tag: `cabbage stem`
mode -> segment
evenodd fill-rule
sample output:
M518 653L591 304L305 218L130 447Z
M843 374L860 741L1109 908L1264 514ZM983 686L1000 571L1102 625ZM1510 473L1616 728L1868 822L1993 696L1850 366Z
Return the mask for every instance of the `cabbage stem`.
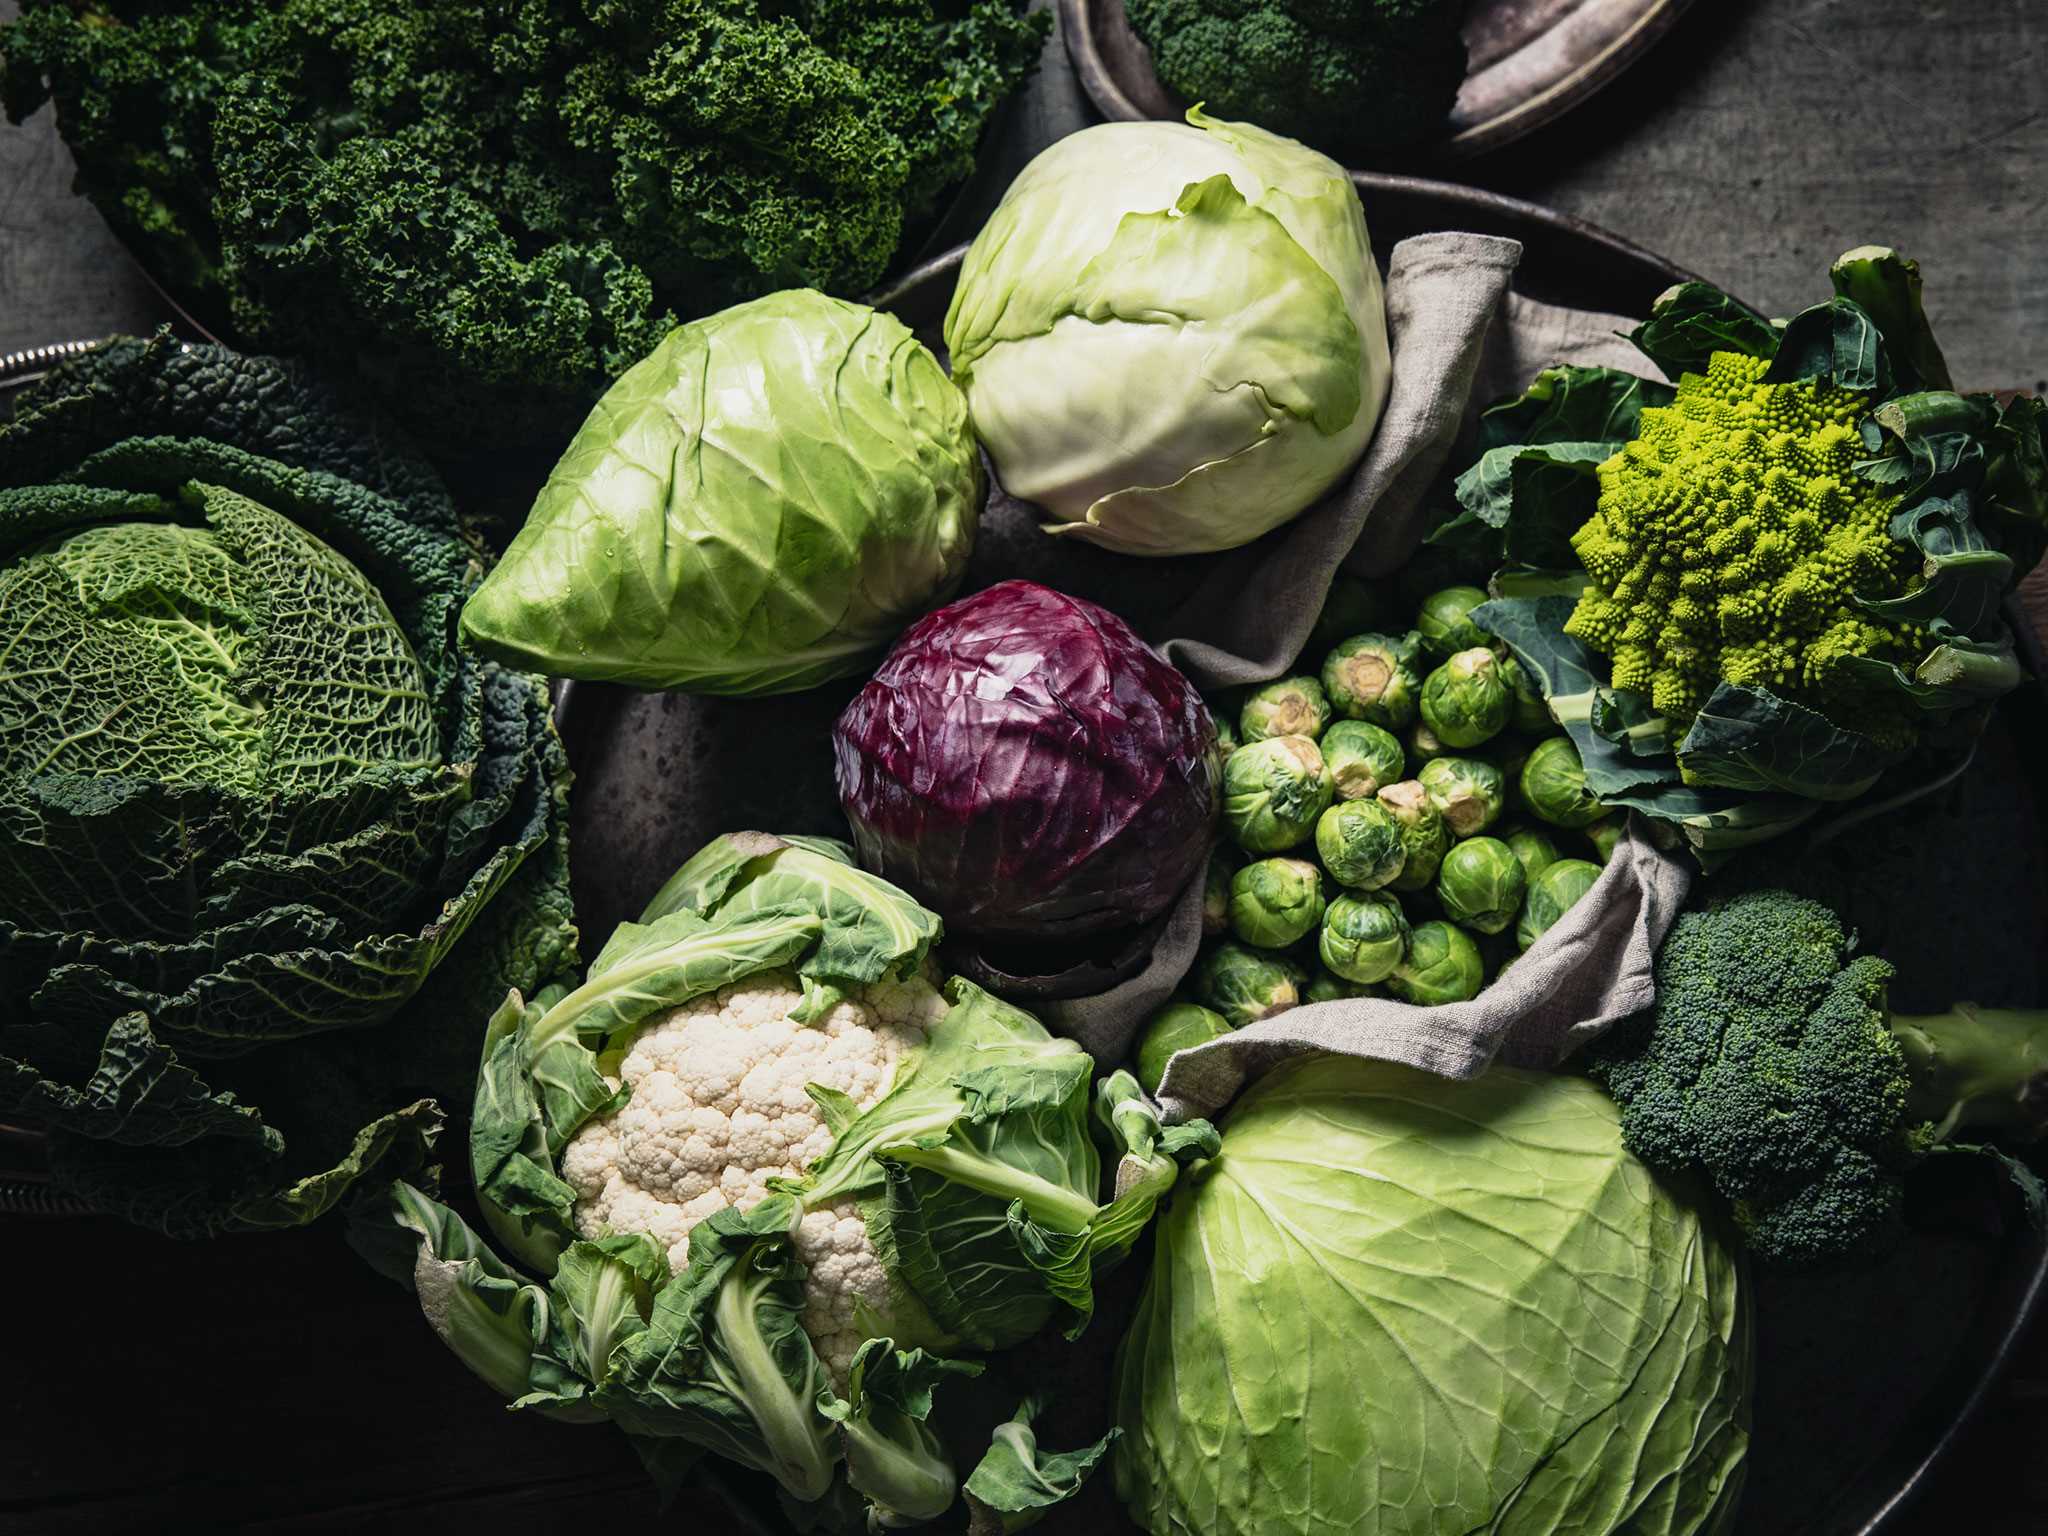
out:
M947 1145L927 1147L906 1143L877 1149L879 1156L929 1170L961 1185L997 1197L1021 1202L1033 1219L1046 1228L1072 1235L1087 1231L1101 1208L1090 1198L1051 1181L990 1158Z

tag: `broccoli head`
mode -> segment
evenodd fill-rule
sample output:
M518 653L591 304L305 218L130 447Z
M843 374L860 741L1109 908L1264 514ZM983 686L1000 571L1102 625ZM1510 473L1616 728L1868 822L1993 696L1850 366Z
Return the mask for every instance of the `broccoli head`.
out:
M805 286L851 295L871 287L944 190L966 177L988 115L1036 64L1047 18L1022 15L1019 0L196 0L25 0L20 20L0 29L0 96L17 122L53 96L86 193L177 296L250 347L304 352L361 369L417 431L441 444L560 433L676 323L779 288Z
M1919 1156L1965 1127L2030 1140L2048 1130L2048 1010L1992 1010L1965 1003L1940 1016L1891 1016L1885 994L1894 970L1879 957L1854 954L1854 937L1828 907L1787 891L1750 891L1678 919L1656 961L1656 1005L1593 1045L1585 1069L1618 1101L1626 1145L1653 1168L1701 1173L1728 1199L1753 1251L1766 1259L1798 1263L1870 1253L1885 1245L1900 1223L1903 1174Z
M1158 78L1178 94L1220 116L1244 119L1303 140L1341 159L1366 157L1419 144L1440 132L1466 72L1466 51L1459 31L1463 6L1450 0L1126 0L1125 15L1149 48Z
M1599 469L1599 508L1571 540L1591 579L1565 631L1611 658L1613 686L1648 694L1654 709L1680 724L1690 724L1719 681L1760 687L1809 706L1843 726L1886 739L1910 734L1911 721L1860 682L1851 657L1911 667L1932 644L1925 626L1877 616L1865 604L1902 595L1920 571L1917 553L1887 531L1899 498L1885 494L1854 472L1867 450L1859 429L1868 397L1818 381L1765 383L1769 360L1726 352L1713 354L1703 374L1685 374L1669 407L1644 410L1639 435Z

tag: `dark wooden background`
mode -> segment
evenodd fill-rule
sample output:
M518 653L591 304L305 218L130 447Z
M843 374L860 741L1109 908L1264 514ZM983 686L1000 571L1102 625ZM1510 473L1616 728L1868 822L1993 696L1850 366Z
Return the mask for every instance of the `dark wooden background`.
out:
M655 1511L617 1438L507 1414L427 1334L413 1301L362 1267L329 1231L176 1248L104 1222L0 1224L0 1532L469 1530L538 1531L581 1518L646 1521ZM2048 0L1699 0L1668 41L1633 72L1573 116L1494 156L1445 173L1592 218L1780 313L1810 301L1833 254L1861 242L1890 242L1923 261L1933 319L1966 387L2048 387ZM69 194L70 163L47 113L20 129L0 128L0 349L154 325L162 308L89 209ZM2038 1330L1981 1422L1898 1529L1900 1536L2048 1530L2048 1329ZM985 181L994 192L1035 148L1087 119L1056 39L1041 78L1015 111ZM2035 624L2048 634L2048 577L2030 589ZM711 1529L684 1509L675 1529Z

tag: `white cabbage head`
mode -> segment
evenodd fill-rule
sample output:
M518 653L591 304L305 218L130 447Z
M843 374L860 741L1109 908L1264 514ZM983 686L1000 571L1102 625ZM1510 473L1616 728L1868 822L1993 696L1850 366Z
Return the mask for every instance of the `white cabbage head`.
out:
M1025 167L967 254L944 328L955 381L966 394L973 423L1008 491L1049 511L1047 531L1146 556L1208 552L1242 545L1299 514L1330 490L1364 451L1384 407L1391 373L1383 294L1357 192L1340 165L1294 141L1191 111L1188 122L1108 123L1059 140Z

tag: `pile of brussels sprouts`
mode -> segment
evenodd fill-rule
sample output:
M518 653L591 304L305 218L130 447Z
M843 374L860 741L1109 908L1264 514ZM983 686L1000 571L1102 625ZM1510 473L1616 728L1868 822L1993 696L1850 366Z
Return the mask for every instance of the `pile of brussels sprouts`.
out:
M1155 1088L1170 1055L1305 1002L1384 995L1425 1007L1470 999L1590 889L1622 831L1622 819L1589 796L1576 747L1557 729L1534 682L1468 616L1487 596L1476 586L1452 586L1427 596L1406 633L1356 632L1328 649L1317 675L1293 675L1249 692L1235 716L1216 710L1225 749L1223 830L1206 871L1204 949L1189 979L1188 995L1150 1020L1137 1052L1140 1076Z

